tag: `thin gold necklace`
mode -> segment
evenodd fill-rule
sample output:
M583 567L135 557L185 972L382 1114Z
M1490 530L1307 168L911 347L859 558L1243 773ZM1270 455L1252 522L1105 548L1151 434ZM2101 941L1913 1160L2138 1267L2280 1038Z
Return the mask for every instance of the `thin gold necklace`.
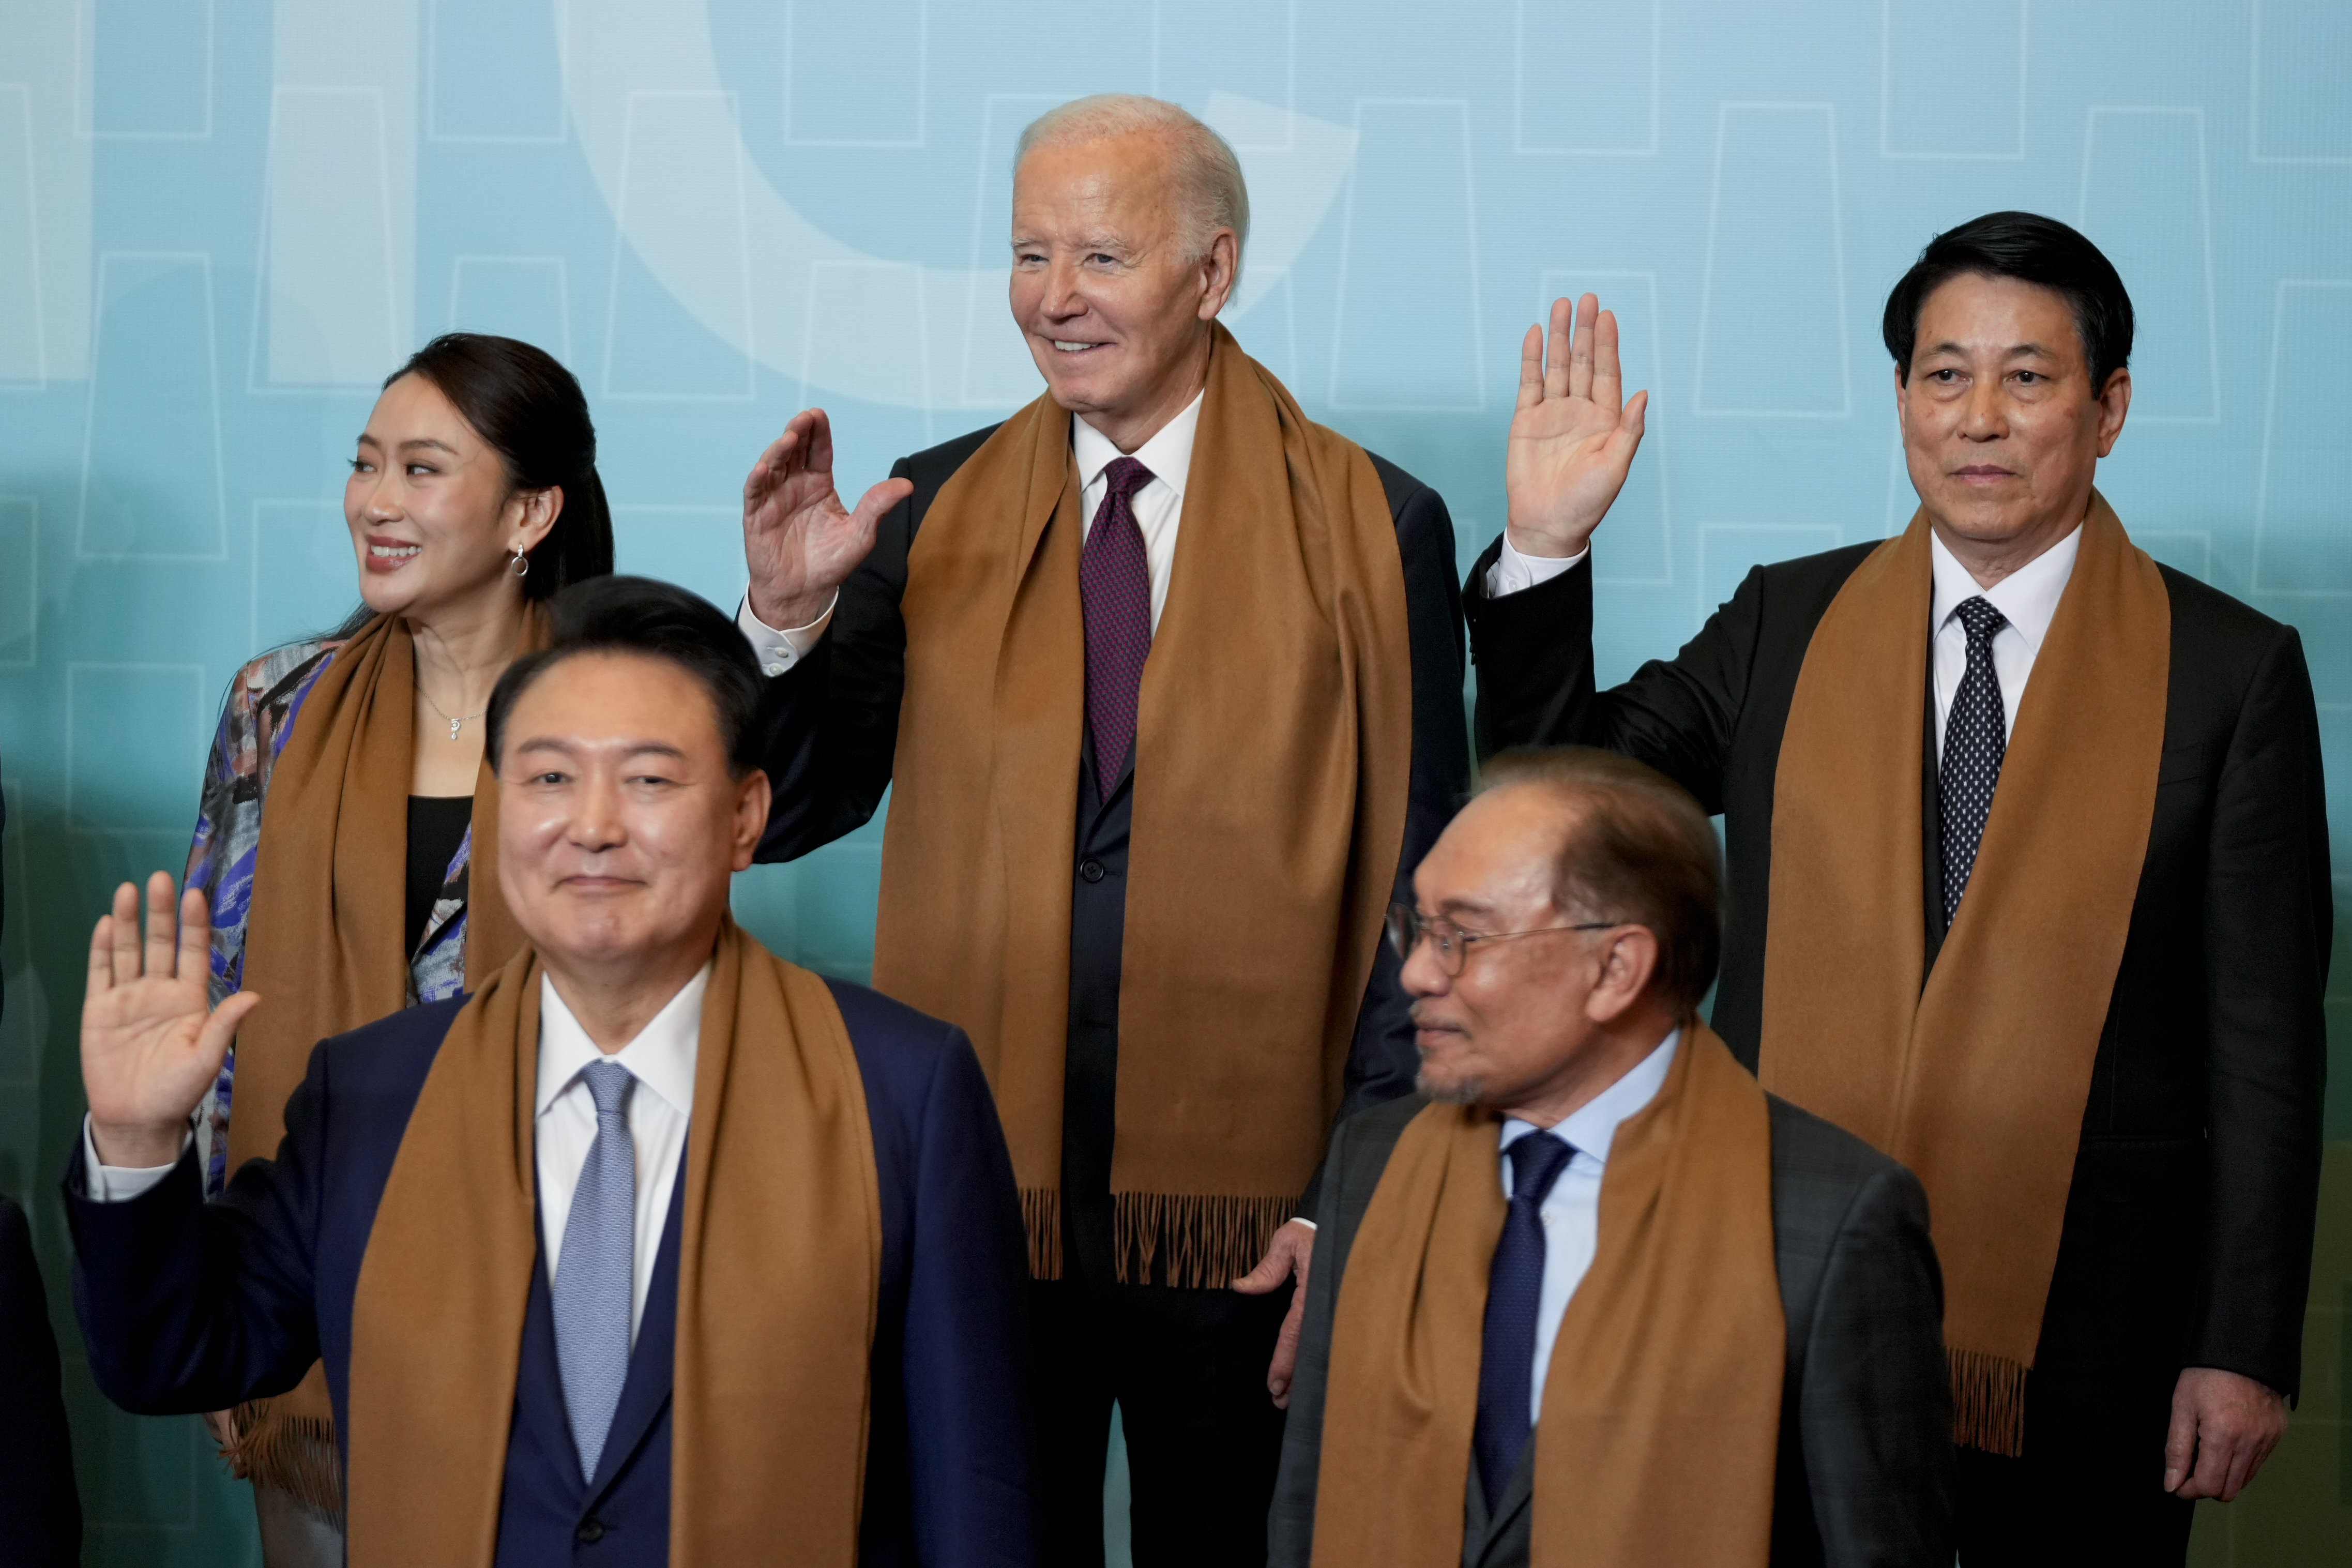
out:
M440 717L448 723L449 729L448 739L454 743L458 739L461 727L463 723L485 716L487 710L475 715L453 717L441 709L420 684L415 688Z

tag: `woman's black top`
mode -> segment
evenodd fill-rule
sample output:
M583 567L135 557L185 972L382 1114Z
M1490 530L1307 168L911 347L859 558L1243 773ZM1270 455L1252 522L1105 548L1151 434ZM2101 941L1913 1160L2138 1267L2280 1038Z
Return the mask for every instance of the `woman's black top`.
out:
M469 826L473 798L470 794L455 797L409 796L407 803L407 855L405 883L405 952L413 956L426 927L434 905L446 880L448 869Z

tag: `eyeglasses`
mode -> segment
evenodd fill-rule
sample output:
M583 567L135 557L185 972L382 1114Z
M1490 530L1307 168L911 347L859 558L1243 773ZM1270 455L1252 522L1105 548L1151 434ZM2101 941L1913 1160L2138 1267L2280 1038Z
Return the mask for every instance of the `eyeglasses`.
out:
M1583 932L1610 929L1625 924L1618 921L1591 922L1505 933L1469 933L1447 919L1423 917L1412 905L1400 902L1389 905L1385 925L1388 941L1401 959L1409 958L1424 939L1430 944L1441 971L1449 978L1462 974L1472 944L1502 941L1528 936L1564 932Z

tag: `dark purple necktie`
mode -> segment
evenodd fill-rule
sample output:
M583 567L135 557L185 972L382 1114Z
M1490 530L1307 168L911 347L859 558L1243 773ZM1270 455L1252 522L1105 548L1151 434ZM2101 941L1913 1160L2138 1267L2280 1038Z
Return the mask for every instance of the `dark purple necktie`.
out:
M1086 539L1079 569L1087 648L1087 705L1099 800L1108 800L1122 774L1136 729L1141 674L1151 640L1150 577L1144 541L1133 512L1133 497L1155 476L1133 457L1119 457L1103 471L1108 486Z
M1497 1503L1531 1433L1530 1408L1535 1347L1547 1249L1540 1207L1575 1151L1554 1134L1538 1132L1521 1136L1504 1150L1513 1167L1512 1191L1503 1228L1492 1259L1485 1316L1473 1451L1490 1513Z

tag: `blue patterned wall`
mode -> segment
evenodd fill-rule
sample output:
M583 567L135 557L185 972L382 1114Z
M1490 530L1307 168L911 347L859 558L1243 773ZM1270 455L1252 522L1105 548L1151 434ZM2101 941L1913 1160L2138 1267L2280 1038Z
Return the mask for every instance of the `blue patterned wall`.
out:
M433 332L465 326L530 338L575 368L599 418L624 568L676 578L731 606L741 584L736 497L749 462L796 407L820 401L836 414L846 486L870 483L894 456L1003 415L1039 386L1002 303L1011 143L1026 119L1067 96L1119 89L1178 99L1226 131L1249 172L1258 225L1230 324L1318 416L1417 473L1452 502L1465 564L1500 524L1500 456L1520 330L1552 294L1595 288L1623 318L1631 382L1653 391L1649 441L1597 555L1603 675L1677 645L1754 561L1887 534L1911 512L1876 323L1885 291L1932 232L1991 207L2029 206L2078 223L2117 261L2141 310L2136 406L2103 486L2148 549L2303 629L2316 680L2336 802L2352 804L2352 9L2337 0L1860 0L1766 5L1732 0L1185 0L1079 5L1065 0L0 0L0 752L6 790L7 1013L0 1028L0 1190L29 1193L61 1322L65 1249L49 1186L81 1110L72 1035L86 925L111 881L183 858L202 746L228 673L257 648L338 618L354 597L338 470L383 374ZM2341 1429L2352 1273L2352 1156L2335 1147L2299 1429L2250 1500L2200 1525L2200 1562L2352 1562L2352 1449ZM70 1368L93 1563L249 1562L250 1525L189 1422L136 1421L108 1410ZM744 875L738 905L755 931L805 962L856 975L869 963L878 833L871 829L801 863ZM2329 1134L2352 1138L2352 1032L2340 1031ZM2338 869L2352 871L2351 812L2338 814Z

